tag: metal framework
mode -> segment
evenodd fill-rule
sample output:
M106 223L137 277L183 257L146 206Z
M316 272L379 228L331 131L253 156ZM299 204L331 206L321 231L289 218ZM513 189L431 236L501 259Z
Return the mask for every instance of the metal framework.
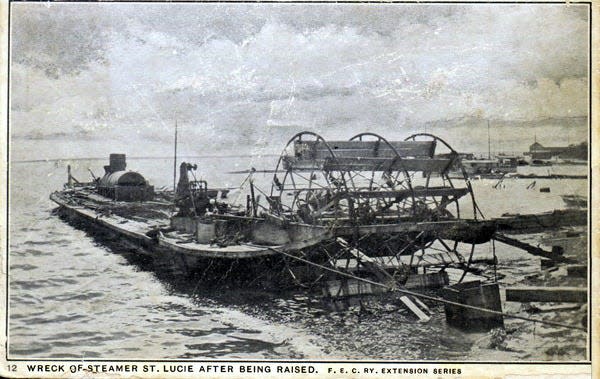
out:
M483 217L477 206L471 185L458 153L445 141L433 135L423 133L411 135L403 141L389 141L376 133L361 133L345 141L328 141L314 132L300 132L290 139L279 157L272 180L269 201L269 213L284 221L330 228L332 238L312 247L296 251L297 256L359 275L364 275L382 281L403 284L420 267L429 272L454 267L463 270L460 282L470 270L477 243L488 241L469 235L478 232L465 229L456 231L456 227L470 225L464 215L475 221ZM332 277L324 272L302 282L303 286ZM463 180L453 181L448 174L452 171L460 173ZM300 278L286 263L286 270L299 282Z

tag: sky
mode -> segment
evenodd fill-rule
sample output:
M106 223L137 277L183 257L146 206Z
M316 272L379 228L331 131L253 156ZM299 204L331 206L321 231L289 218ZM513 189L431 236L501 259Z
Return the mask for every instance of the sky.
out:
M11 3L10 127L12 160L105 156L116 150L134 156L171 155L174 125L177 121L182 155L278 153L292 135L302 130L316 131L328 139L348 139L359 132L374 131L393 141L421 131L438 133L459 150L487 150L487 124L489 120L494 150L524 151L535 138L544 145L558 145L586 140L588 108L588 8L582 5L544 4L222 4Z

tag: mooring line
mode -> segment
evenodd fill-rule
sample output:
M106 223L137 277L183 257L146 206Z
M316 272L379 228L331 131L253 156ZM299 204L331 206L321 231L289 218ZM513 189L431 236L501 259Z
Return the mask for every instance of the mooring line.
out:
M527 321L572 329L587 331L587 328L556 322L543 320L501 312L489 309L456 302L433 296L427 295L396 287L392 287L385 284L373 281L327 267L276 249L268 246L268 249L283 255L340 275L377 286L385 288L389 290L433 301L488 313L498 315L505 317L519 319Z

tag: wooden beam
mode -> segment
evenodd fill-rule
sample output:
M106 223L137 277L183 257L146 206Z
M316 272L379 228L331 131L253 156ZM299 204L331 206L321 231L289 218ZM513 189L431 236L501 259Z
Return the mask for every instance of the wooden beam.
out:
M499 233L496 233L493 238L498 241L523 250L533 255L538 256L545 258L550 259L557 262L572 262L573 260L565 257L559 254L549 251L544 250L538 247L522 242L518 240Z
M523 302L562 302L587 303L587 291L585 288L571 287L511 287L506 289L506 301Z
M419 322L423 323L427 322L432 318L429 316L421 310L418 305L413 302L408 296L401 296L400 299L409 310L419 318Z
M350 225L335 226L332 230L334 234L340 236L351 235L358 230L358 235L374 234L398 233L417 232L432 232L437 233L440 238L454 240L459 237L464 236L492 231L495 225L493 221L487 220L450 220L448 221L416 222L409 221L398 223L363 225L354 226Z

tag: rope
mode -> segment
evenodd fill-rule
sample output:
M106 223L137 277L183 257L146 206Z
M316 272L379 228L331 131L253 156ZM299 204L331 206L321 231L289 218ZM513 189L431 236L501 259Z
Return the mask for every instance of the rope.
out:
M583 327L538 319L506 313L485 308L464 304L456 302L433 296L431 296L408 290L390 286L346 273L327 267L276 249L268 247L268 249L283 255L340 275L380 287L386 288L391 291L396 291L408 295L446 304L502 316L510 318L519 319L527 321L572 329L587 331L587 329Z

